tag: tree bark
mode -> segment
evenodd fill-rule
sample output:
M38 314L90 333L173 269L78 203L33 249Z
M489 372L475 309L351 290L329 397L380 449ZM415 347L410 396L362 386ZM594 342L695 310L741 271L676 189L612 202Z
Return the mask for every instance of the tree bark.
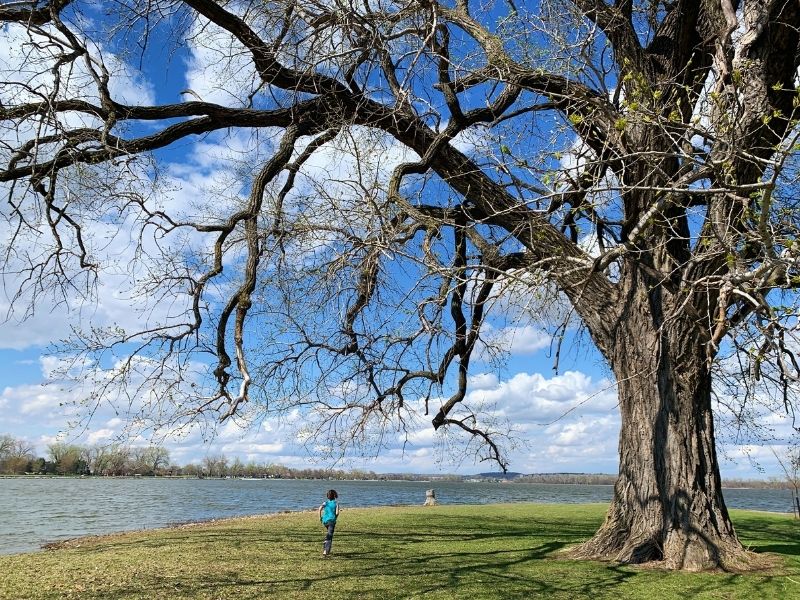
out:
M664 289L650 282L630 280L626 286L629 302L624 302L613 340L606 340L610 362L618 383L621 417L619 452L620 467L613 498L604 523L593 538L572 551L577 557L611 560L627 563L661 561L665 568L693 570L743 568L752 562L752 555L744 550L736 535L723 499L716 455L711 398L711 381L704 344L697 324L685 316L664 319L664 308L674 301Z

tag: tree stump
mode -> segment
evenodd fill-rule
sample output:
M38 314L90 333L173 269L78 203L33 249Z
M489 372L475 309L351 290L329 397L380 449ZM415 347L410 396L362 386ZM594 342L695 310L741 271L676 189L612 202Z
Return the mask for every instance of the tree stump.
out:
M426 498L423 506L433 506L437 505L437 501L435 495L435 490L431 489L426 490Z

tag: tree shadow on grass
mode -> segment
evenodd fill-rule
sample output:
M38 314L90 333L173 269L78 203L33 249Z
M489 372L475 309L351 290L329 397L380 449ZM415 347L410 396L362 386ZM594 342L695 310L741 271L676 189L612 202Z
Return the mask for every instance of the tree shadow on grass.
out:
M750 546L750 549L759 553L770 553L788 556L800 556L800 542L794 543L772 544L763 544L755 543Z
M349 563L345 566L338 565L339 572L319 572L313 575L274 578L238 576L208 573L187 581L171 581L156 578L125 588L104 591L95 595L85 594L80 597L114 600L133 597L148 598L235 598L243 600L262 598L348 598L369 599L418 598L431 597L453 599L463 598L500 599L519 598L578 599L591 598L646 597L632 595L628 586L643 574L632 569L611 565L581 573L575 572L556 581L535 574L523 575L502 570L533 560L548 553L548 548L531 548L530 555L517 557L511 560L493 561L489 567L474 563L437 570L419 584L409 578L426 576L417 569L399 569L397 564L389 563L382 568L393 577L377 577L372 568L362 569ZM776 597L775 578L763 578L744 590L737 588L737 576L717 576L710 575L678 589L668 588L660 593L656 584L647 589L654 597L663 598L717 597L746 599Z
M244 598L317 597L321 590L330 590L332 597L395 598L434 596L454 598L475 596L470 590L478 586L482 598L504 598L545 596L578 597L592 590L596 593L601 586L612 587L619 585L627 578L635 576L634 572L608 567L604 575L585 580L573 577L556 584L531 575L536 563L564 547L566 542L554 541L507 550L474 549L475 543L464 540L463 550L417 555L392 555L392 545L385 546L387 553L349 551L335 555L334 559L320 560L318 570L287 577L256 577L227 573L202 573L188 581L163 578L155 575L115 590L107 590L93 597L117 600L133 596L148 597L232 597ZM382 544L396 536L379 535L370 539ZM402 582L414 582L406 586Z
M800 521L789 517L776 516L769 518L755 518L738 515L734 522L737 531L745 546L756 552L763 553L767 552L790 557L800 556ZM777 544L776 540L781 540Z
M547 583L534 581L529 578L509 571L516 566L539 560L564 546L562 542L550 542L542 545L505 551L461 551L412 557L402 556L388 558L371 553L348 552L336 555L334 559L320 560L320 568L313 573L280 578L235 576L228 574L203 574L189 581L175 581L151 576L150 581L138 581L135 586L105 592L94 597L115 600L138 595L144 597L160 597L168 593L176 596L196 597L277 598L290 595L303 597L303 592L307 592L309 597L318 597L320 590L329 590L333 597L344 597L345 591L355 598L399 598L444 593L451 597L459 597L459 587L465 583L473 586L476 578L491 582L487 589L496 590L498 598L514 597L512 593L526 594L530 591L554 592L560 591ZM413 578L416 582L407 587L400 584ZM430 582L426 585L417 585L420 577ZM358 588L352 589L351 583L356 583Z
M777 514L775 515L760 515L757 517L735 514L733 520L739 534L745 537L761 535L792 534L796 536L800 533L800 520L787 516Z
M747 576L715 574L686 575L607 564L556 559L554 553L593 534L592 526L583 523L559 525L556 535L552 523L532 524L531 529L540 531L538 538L520 521L505 524L501 519L483 527L470 518L437 516L437 521L424 521L372 528L362 526L350 529L344 521L334 540L334 557L324 560L316 556L322 542L322 530L306 526L294 529L251 528L165 533L153 538L123 537L77 550L88 552L162 550L168 545L180 550L186 561L210 552L221 556L214 571L186 571L169 577L147 572L132 582L81 597L115 600L132 597L151 598L308 598L329 597L378 598L434 597L441 598L603 598L630 597L630 590L639 586L644 590L659 589L659 578L671 583L659 597L725 596L730 598L773 597L787 578L773 575ZM800 555L800 539L790 539L785 543L754 544L754 549L791 557ZM767 538L785 539L785 525L779 522L777 531L771 523L763 528ZM744 580L747 594L729 590L740 590ZM758 527L746 529L752 537ZM235 561L243 559L241 567Z

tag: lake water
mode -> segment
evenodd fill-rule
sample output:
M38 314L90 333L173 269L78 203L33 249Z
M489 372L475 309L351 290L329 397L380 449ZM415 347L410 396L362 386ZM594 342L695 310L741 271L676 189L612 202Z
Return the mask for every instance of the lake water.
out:
M240 480L215 480L144 478L139 479L117 478L0 478L0 554L38 550L43 543L81 536L166 526L171 524L234 516L315 509L323 501L326 490L332 487L338 490L342 506L420 505L425 500L425 489L435 488L438 501L443 504L473 504L519 502L568 503L608 502L611 498L612 486L463 482ZM724 496L729 507L780 512L791 512L791 496L788 490L727 489Z

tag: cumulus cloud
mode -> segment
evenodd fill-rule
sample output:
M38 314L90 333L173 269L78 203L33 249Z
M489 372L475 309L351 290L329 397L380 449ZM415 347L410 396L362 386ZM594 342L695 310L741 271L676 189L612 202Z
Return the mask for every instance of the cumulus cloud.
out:
M469 392L466 401L476 401L497 406L499 413L517 423L543 423L562 416L578 409L595 412L606 412L616 407L616 390L608 380L594 381L590 376L578 371L568 371L564 373L548 378L539 373L518 373L505 381L498 381L494 387L490 387L486 384ZM476 375L478 379L492 380L485 375Z
M28 429L32 426L60 429L66 427L68 420L75 417L74 403L77 397L74 393L63 390L55 386L51 386L35 384L24 384L16 386L8 386L4 388L0 398L5 409L0 416L0 430L15 429L19 425L25 423ZM17 425L9 428L8 425Z
M508 423L509 437L519 444L510 450L511 469L526 472L572 471L615 472L617 463L616 448L619 430L619 416L616 410L616 389L607 379L596 380L580 371L568 371L560 375L547 377L539 373L517 373L491 387L492 377L476 376L486 384L471 391L465 401L493 407L495 417Z
M512 438L518 443L507 447L511 470L522 472L616 472L619 423L614 387L605 379L599 380L579 371L571 371L548 377L539 373L516 373L502 379L495 373L476 373L471 379L472 388L464 403L481 403L515 429ZM211 433L193 427L158 440L169 452L173 462L181 464L200 461L204 456L220 454L247 462L283 464L295 468L307 467L310 458L302 439L297 438L294 424L303 419L302 412L296 411L291 418L263 420L256 429L229 420ZM70 416L64 405L76 397L53 387L21 385L5 387L0 394L0 431L9 431L36 442L40 453L45 453L47 444L61 440L84 444L107 444L119 439L126 427L126 420L104 407L99 407L92 427L76 432L66 431L66 422ZM456 429L449 432L435 431L427 418L421 416L422 402L408 402L420 410L419 420L411 424L407 435L396 435L386 448L374 456L349 456L335 466L361 468L381 472L453 472L472 473L496 468L475 460L476 455L464 451L465 435ZM727 477L752 477L758 468L767 474L780 474L780 468L769 447L756 444L737 444L723 448L723 471ZM130 439L131 444L147 445L151 441L143 436ZM775 445L778 452L785 448Z
M190 92L185 95L185 100L199 100L227 105L246 105L250 94L256 89L260 81L249 53L231 34L209 24L208 20L197 18L187 38L190 51L185 77L187 88Z
M23 320L16 320L13 316L5 320L0 321L0 349L20 350L34 346L43 346L67 336L70 330L67 321L54 314L55 307L53 311L48 311L45 315L39 314L35 317L29 317ZM0 314L8 315L10 308L10 303L0 300Z
M733 443L725 445L720 449L719 456L723 477L751 479L756 472L759 476L768 475L781 478L785 475L781 460L786 466L788 463L788 453L791 447L786 444L777 443L765 445L749 444L737 444Z
M23 24L5 23L3 27L3 36L0 40L0 69L6 73L4 84L10 91L19 92L18 87L10 85L14 82L24 83L28 89L36 89L40 98L54 90L54 77L48 66L53 62L54 48L51 41L38 31L51 32L54 39L64 40L50 25L45 25L40 29L27 27ZM141 71L102 45L91 44L94 61L101 62L110 75L109 90L113 99L121 103L139 105L153 104L155 95L154 86L145 77ZM60 97L80 97L91 102L100 101L96 83L84 60L80 59L61 66L60 77ZM98 63L93 68L99 69Z
M48 244L48 234L40 235L41 231L17 231L15 220L6 213L0 223L0 247L6 247L15 235L14 252L8 252L3 266L4 292L0 296L0 330L0 349L20 349L45 345L69 336L73 327L89 322L97 326L111 324L128 325L142 321L144 313L130 309L143 306L131 292L131 281L137 276L130 269L138 240L130 237L137 215L115 215L118 220L111 226L109 215L114 212L105 202L92 205L97 192L93 190L91 169L86 168L86 182L67 181L65 189L72 216L81 226L91 261L98 264L101 276L93 287L85 274L74 277L75 291L84 284L86 292L96 294L96 301L85 301L81 293L58 295L59 287L46 280L34 299L31 290L36 287L24 285L32 263L44 262L52 249ZM47 66L52 60L43 36L21 25L7 24L0 42L0 69L4 74L4 81L0 86L0 100L19 102L21 90L37 87L40 94L53 87L53 77ZM110 92L115 101L132 104L153 104L155 97L153 86L140 71L104 47L93 47L111 75ZM82 59L64 67L61 76L61 97L77 97L90 101L98 100L96 85ZM32 137L36 133L23 127L2 132L13 146ZM65 126L98 126L97 119L67 112ZM32 214L26 216L27 222L35 227L44 218L31 207ZM145 243L140 256L146 256L153 248ZM61 231L65 242L70 243L71 235ZM21 206L33 207L35 203L22 201ZM66 254L61 258L72 268ZM25 194L21 185L16 193ZM140 275L148 270L143 265ZM40 223L42 231L48 228Z
M589 465L607 471L615 464L616 414L599 414L608 407L602 391L607 382L599 382L580 372L570 372L562 375L548 378L539 374L518 373L503 381L494 373L475 374L472 381L476 386L471 395L484 394L482 401L490 400L504 417L510 418L528 442L510 452L512 469L529 472L550 471L556 465L562 470L590 470ZM169 451L173 462L186 463L199 460L205 455L217 453L247 461L280 463L295 467L306 467L309 457L292 424L302 415L297 414L295 419L267 419L256 430L228 421L207 437L197 428L164 438L162 443ZM436 432L427 418L420 418L408 431L376 456L346 458L344 464L383 472L415 471L419 472L452 471L473 472L487 467L473 461L474 456L463 452L464 436L458 431ZM76 442L89 444L109 442L119 438L127 422L100 407L96 421L100 426L85 431ZM19 399L27 396L28 390L21 386L4 390L2 399L14 399L12 411L41 415L53 410L60 400L53 392L44 393L40 399L25 406ZM580 403L592 396L598 399L597 405L586 403L592 408L583 410ZM548 426L538 424L542 418L563 417ZM577 404L578 409L563 415ZM464 402L472 402L476 399L468 397ZM143 445L149 441L137 438Z
M419 160L419 156L413 151L390 136L363 127L353 126L317 150L304 164L300 172L305 181L298 190L300 194L313 190L319 190L342 201L350 199L361 200L365 191L385 186L394 168L402 163Z
M550 345L552 336L540 327L529 325L522 326L510 326L499 329L494 329L489 326L485 328L484 338L487 344L499 347L513 354L521 355L534 353Z
M552 445L573 447L580 446L585 450L586 446L592 446L586 441L593 442L608 439L608 433L618 433L619 425L619 420L611 415L600 417L588 418L575 421L551 425L545 429L545 433L550 436Z
M418 429L405 436L400 439L406 442L412 447L417 447L418 450L422 446L430 448L434 446L439 439L441 434L437 433L429 423L426 423Z
M480 373L469 377L469 386L471 390L489 390L497 388L500 382L496 374L492 373Z
M31 417L35 416L39 417L52 414L54 410L61 407L64 403L65 398L59 394L57 390L42 388L42 386L21 386L13 389L13 393L17 398L21 405L19 410L20 414Z
M108 441L114 438L117 430L108 428L100 429L88 432L85 436L86 444L92 445Z
M168 283L175 274L174 258L185 255L208 256L214 236L184 228L158 238L145 231L140 235L140 214L131 213L118 220L99 212L86 215L82 225L85 237L92 245L90 258L101 266L88 299L80 296L68 298L41 292L34 303L30 294L11 297L19 281L7 274L6 296L0 294L0 315L9 315L0 324L0 349L22 349L50 344L71 337L74 328L115 326L130 332L150 328L185 317L190 306L189 295L173 285L169 291L169 302L161 302L151 290L144 294L139 287L160 279ZM168 206L170 214L177 220L198 219L200 214L205 222L219 220L224 209L242 202L242 155L256 157L271 145L271 139L264 131L257 136L220 134L209 136L189 147L184 161L167 162L150 197L153 211ZM41 238L28 240L16 239L18 254L36 255ZM25 265L7 265L7 272L22 271ZM10 222L5 235L13 234ZM233 252L225 261L236 261ZM0 244L4 241L0 223ZM27 310L35 303L35 311Z

